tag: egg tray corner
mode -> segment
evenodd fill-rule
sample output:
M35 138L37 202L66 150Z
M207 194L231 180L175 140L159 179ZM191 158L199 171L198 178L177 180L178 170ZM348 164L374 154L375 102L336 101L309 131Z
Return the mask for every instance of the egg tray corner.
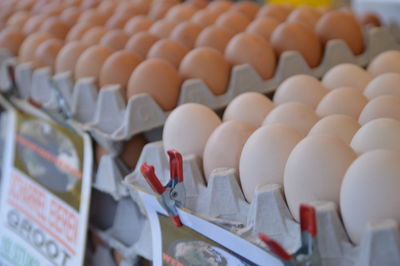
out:
M49 67L33 70L31 63L17 64L16 58L11 57L8 52L4 51L0 53L0 89L9 89L10 83L7 72L7 66L12 65L16 67L16 80L19 90L20 96L24 98L30 97L50 109L56 108L58 103L51 80L54 81L71 110L73 117L84 129L89 131L98 139L107 142L126 140L136 134L154 129L163 125L169 113L163 111L149 94L139 94L132 97L125 104L119 85L108 85L99 90L94 78L83 78L74 82L69 72L60 73L53 76ZM383 28L368 28L365 34L366 49L364 53L355 57L343 40L332 40L327 43L321 63L318 67L310 69L304 59L298 52L290 51L283 53L280 57L274 77L264 82L251 65L241 65L233 67L227 92L223 95L215 96L202 80L194 79L186 80L182 85L178 105L190 102L201 103L215 110L221 109L227 106L232 99L243 92L252 91L267 94L274 91L283 80L295 74L308 74L320 78L332 67L341 63L353 63L364 67L378 54L384 51L392 49L400 50L400 44L396 42L389 29Z

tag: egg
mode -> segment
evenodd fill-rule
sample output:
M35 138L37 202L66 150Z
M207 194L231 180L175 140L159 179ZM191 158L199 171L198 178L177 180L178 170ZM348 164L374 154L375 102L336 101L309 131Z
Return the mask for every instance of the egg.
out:
M76 63L75 72L75 78L78 79L86 77L93 77L96 79L98 79L102 67L107 58L113 53L113 49L103 46L99 45L95 45L88 48L80 55Z
M359 154L378 149L393 150L400 151L400 121L394 119L388 118L379 118L370 121L363 125L357 132L354 136L351 142L351 147Z
M175 27L176 27L177 23L173 21L163 20L158 20L160 21L156 21L150 28L148 32L161 39L164 38L168 38Z
M69 29L69 25L64 22L60 19L55 17L50 17L42 23L41 28L40 26L40 31L51 34L52 35L56 38L63 39L67 36Z
M163 131L163 143L165 152L173 148L178 151L183 155L188 155L192 154L202 158L203 156L204 148L208 139L211 134L222 122L215 112L206 106L195 103L188 103L179 106L172 111L166 120Z
M0 32L0 48L5 49L11 53L12 55L17 56L20 48L25 38L25 36L21 30L13 29L6 28Z
M235 34L245 31L247 27L250 23L251 21L244 15L238 12L233 11L229 11L219 16L215 23L215 25L217 25L225 28Z
M217 50L221 53L224 54L226 46L234 35L235 34L231 32L225 28L220 26L213 25L206 28L198 35L195 45L195 47L208 47L213 48Z
M198 11L193 15L193 16L190 21L204 28L214 24L214 23L218 17L218 14L210 10L205 9Z
M153 98L160 106L163 110L168 111L172 110L177 104L182 81L176 69L171 64L164 60L155 58L151 58L144 61L136 67L128 81L127 98L128 99L137 94L146 93L153 97Z
M396 151L380 150L374 150L361 155L349 168L345 175L340 193L340 208L345 228L353 243L360 244L368 222L372 222L390 218L400 222L400 212L398 207L400 202L400 194L397 192L400 185L400 152Z
M104 26L107 21L108 17L104 14L100 12L95 10L90 9L82 12L78 20L78 23L88 23L99 26Z
M233 37L228 44L225 51L225 56L229 63L235 65L250 64L264 80L266 80L272 77L275 71L276 61L274 51L270 44L266 40L262 38L257 35L249 33L240 33Z
M265 39L269 41L272 34L272 33L275 29L280 23L279 21L273 18L267 17L259 17L249 24L247 28L246 27L246 32L256 34Z
M320 18L315 27L315 31L325 45L329 40L340 39L346 42L353 54L357 55L361 54L364 50L364 44L362 30L359 24L354 16L350 14L344 12L336 11L330 11L325 14Z
M109 18L105 24L105 27L109 29L123 29L127 23L132 17L129 15L122 13L115 13Z
M308 28L312 30L314 30L315 26L320 18L321 15L319 13L316 9L309 7L305 6L301 6L296 9L292 12L290 14L287 19L287 21L291 22L295 22L299 23Z
M46 15L42 14L39 14L32 16L27 20L22 29L25 34L30 34L39 31L40 28L43 22L48 18Z
M364 95L370 100L379 96L386 95L400 96L400 73L385 73L376 77L372 80L369 82L364 91Z
M99 77L99 83L101 87L111 84L117 84L121 85L121 93L125 99L126 97L126 90L128 83L130 77L135 68L142 62L141 58L127 51L118 51L113 54L106 59L101 69Z
M232 7L233 3L229 1L212 1L207 7L207 9L212 11L218 14L221 14L227 11Z
M350 87L342 87L329 92L324 97L320 102L316 110L317 114L322 117L334 114L340 114L347 115L357 120L361 112L365 106L368 102L368 99L359 91Z
M356 121L358 120L346 115L337 114L333 115L330 115L323 118L316 123L311 129L308 135L310 136L317 135L322 135L335 136L341 139L347 144L351 143L353 137L360 128L360 124Z
M282 5L274 4L267 4L260 9L257 15L257 17L271 17L281 22L285 21L291 12L291 10Z
M364 124L372 120L379 118L391 118L396 119L400 121L400 97L396 96L384 95L375 98L368 102L368 103L364 108L361 113L359 119L360 124Z
M133 169L134 169L142 151L144 146L146 145L146 141L144 137L140 135L136 135L129 140L124 142L123 147L122 153L119 156L128 168Z
M160 2L156 3L153 3L149 13L148 14L149 18L155 21L163 19L169 10L170 8L174 6L174 4L167 4Z
M174 28L169 37L170 39L179 43L183 45L189 49L191 49L194 47L196 40L198 36L202 30L202 27L192 22L187 21L179 24Z
M353 64L346 63L344 64L340 64L332 68L323 76L322 81L323 84L326 88L331 89L348 86L363 92L368 83L372 80L372 76L362 68L358 66Z
M50 39L41 43L38 47L35 52L35 60L36 64L34 64L38 67L50 66L53 70L54 69L57 56L64 44L62 40L58 39Z
M236 11L241 13L246 16L251 20L253 20L257 14L259 10L259 6L255 2L249 1L242 1L235 3L231 8L230 10Z
M80 16L82 11L79 8L75 7L69 7L62 12L59 18L60 18L61 21L67 24L71 27L76 24Z
M70 42L71 41L80 41L85 33L89 30L94 27L92 24L83 23L79 23L77 24L71 28L66 37L66 41Z
M294 218L299 222L299 208L300 204L307 203L314 201L331 201L339 205L341 184L347 170L357 156L354 152L347 144L337 137L322 135L317 136L309 136L302 140L298 144L292 151L288 158L284 172L284 190L287 203L290 210Z
M297 102L305 104L314 109L317 107L322 98L326 95L328 91L322 84L319 80L312 76L300 74L299 75L295 75L285 80L277 89L274 95L273 102L278 105L289 102Z
M149 30L152 25L153 25L153 21L147 17L145 16L136 16L127 21L127 22L124 27L124 31L128 33L129 34L133 35L139 32L145 31Z
M87 45L92 46L100 43L100 41L103 37L109 31L104 27L100 26L96 26L86 31L82 37L82 42L86 44Z
M120 50L124 48L130 37L127 33L122 30L111 30L104 34L99 43L102 45L109 47L115 50Z
M239 174L239 165L241 153L244 145L251 134L256 130L256 126L240 121L227 121L218 126L212 133L208 139L203 154L203 166L206 179L208 180L211 173L214 169L221 168L231 168L235 169L236 173Z
M178 69L181 62L184 57L189 51L189 49L177 42L170 40L166 39L162 39L162 40L157 41L150 49L147 55L147 58L157 58L165 60L171 64L176 68Z
M88 46L84 44L81 42L75 41L73 41L68 43L59 51L55 63L55 69L56 73L60 73L69 71L73 76L75 72L75 67L79 57L86 50Z
M277 53L281 55L283 52L293 50L299 52L304 58L310 67L314 67L318 66L321 60L322 54L322 47L320 41L315 33L311 30L305 27L301 24L293 22L287 22L280 25L276 28L272 34L271 39L271 43Z
M141 10L141 8L136 4L139 2L134 2L124 1L126 2L119 3L115 11L115 14L119 14L117 13L123 14L128 16L133 17L137 15L142 15L146 13L145 10Z
M370 74L374 76L377 76L381 74L391 72L396 73L400 73L400 51L393 50L389 50L382 53L378 55L372 60L367 69Z
M102 13L109 15L112 15L117 7L118 3L117 1L101 1L101 2L97 8L97 12L98 10L101 14Z
M18 11L16 12L8 18L7 23L8 26L14 26L20 29L22 29L27 21L30 17L30 15L28 12L24 11Z
M279 124L284 124L292 127L300 131L302 134L307 135L310 129L318 122L319 118L315 111L310 107L306 105L300 103L292 102L288 102L290 103L285 103L278 106L270 112L264 120L262 125Z
M231 121L229 120L242 121L251 124L255 126L261 126L263 121L270 111L274 108L274 104L267 97L260 93L256 92L245 92L235 97L229 104L225 110L223 116L223 121Z
M292 150L304 137L298 130L285 125L276 124L259 128L249 137L244 146L240 158L240 163L239 167L240 171L240 181L242 189L246 199L250 202L252 201L255 189L259 186L269 184L283 184L284 171L287 160Z
M53 38L52 36L46 33L41 33L37 32L39 33L34 33L30 35L26 38L25 39L21 45L19 51L19 62L22 63L31 62L35 60L35 55L34 55L37 48L41 43L45 41Z
M194 8L201 9L206 8L209 2L208 0L188 0L190 1L186 1L186 3L194 7Z
M169 20L174 21L178 23L180 23L191 19L191 17L195 14L197 10L193 7L189 5L184 5L180 4L182 5L176 5L169 9L165 16L166 19Z
M362 14L358 16L358 22L362 25L369 25L377 27L381 26L381 22L379 17L376 14L369 12Z
M230 66L223 56L216 50L211 48L201 47L192 50L184 57L179 68L179 72L183 79L202 79L214 95L220 95L226 92L229 80L230 74Z
M139 32L131 37L126 44L125 49L130 52L135 54L143 58L146 58L148 52L153 45L155 43L160 39L156 36L147 32Z
M49 16L58 16L62 13L63 9L64 8L60 5L56 3L46 3L40 10L40 12Z

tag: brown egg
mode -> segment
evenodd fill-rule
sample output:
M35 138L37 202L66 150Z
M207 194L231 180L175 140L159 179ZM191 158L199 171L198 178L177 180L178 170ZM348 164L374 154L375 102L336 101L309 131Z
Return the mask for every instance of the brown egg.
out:
M124 147L122 152L120 155L121 160L131 169L134 169L139 158L143 148L146 144L147 143L145 139L142 135L136 135L129 140L124 142L123 147Z
M187 4L192 6L197 9L202 9L207 7L209 3L209 1L207 0L190 0L185 2L187 3Z
M82 11L79 8L75 7L69 7L62 12L60 16L61 21L62 21L67 24L71 27L76 24L80 16Z
M176 27L177 23L173 21L169 21L164 19L157 21L150 27L149 32L150 33L160 38L168 38L171 33L175 27Z
M72 41L72 42L67 43L59 52L56 59L55 65L55 69L56 73L60 73L69 71L73 76L75 72L75 67L78 60L81 54L89 47L81 42L76 41Z
M47 14L49 16L58 16L62 13L63 9L64 8L60 5L56 3L50 3L52 4L46 3L46 5L45 5L40 9L40 13L45 14Z
M314 30L316 24L321 16L319 12L314 8L309 7L305 6L301 6L295 10L288 16L287 21L290 22L295 22L299 23L308 28L312 30Z
M224 27L232 32L236 34L237 33L245 31L247 27L250 23L251 21L246 16L241 14L242 13L231 11L230 11L223 14L216 20L215 25L221 26Z
M212 48L204 47L194 49L187 54L182 61L180 66L179 71L181 75L184 79L202 79L211 91L213 93L216 95L220 95L226 92L229 80L230 74L230 65L225 59L221 53L216 50Z
M193 16L191 20L194 23L204 28L214 24L214 23L218 17L218 14L212 11L205 9L204 9L197 12Z
M55 17L51 17L44 21L40 28L40 31L48 33L59 39L64 39L67 35L69 30L69 26L65 22L61 21L61 19Z
M85 10L80 16L78 20L78 23L89 23L95 25L101 26L105 24L107 21L108 17L104 14L98 11L88 9L90 10Z
M273 33L271 37L271 43L275 50L279 55L286 51L294 50L299 52L304 58L310 67L316 67L320 62L322 54L322 49L320 41L314 32L311 30L298 23L292 22L286 22L277 27Z
M181 4L182 5L177 5L169 9L165 17L168 20L176 21L174 22L180 23L191 19L191 17L195 14L197 10L189 5L185 5Z
M50 39L41 43L38 47L35 52L35 59L36 65L37 67L41 67L48 66L54 69L57 56L64 44L62 40L58 39Z
M128 83L127 100L134 95L142 93L146 93L152 96L162 109L166 111L172 110L176 106L179 96L180 88L182 81L176 69L171 64L164 60L155 58L146 60L136 67L131 76Z
M6 28L0 32L0 48L8 50L12 55L17 56L20 48L25 38L25 36L21 31L16 29Z
M107 58L114 52L111 48L99 45L94 46L90 47L83 52L80 56L76 64L75 71L75 78L78 79L86 77L93 77L98 79L102 67Z
M131 16L126 14L120 13L116 13L113 15L108 19L106 25L105 23L106 28L111 29L123 29L126 24L131 18Z
M130 77L135 68L142 62L142 59L135 55L127 51L118 51L108 57L101 68L99 82L101 87L110 84L117 84L121 85L121 92L124 98L126 96L126 89Z
M23 32L26 34L30 34L35 32L39 30L43 22L48 18L47 16L42 14L38 14L31 17L27 20L23 28Z
M368 12L363 14L359 16L358 15L358 20L361 25L370 25L378 27L381 26L381 22L379 17L375 14L370 12Z
M8 18L7 23L7 25L12 26L18 27L18 28L22 29L27 21L30 17L29 13L25 11L18 11Z
M84 34L89 30L94 27L96 27L92 24L83 23L79 23L77 24L71 28L66 37L66 41L74 41L81 40Z
M143 58L146 58L148 52L154 43L155 43L160 39L157 37L147 32L140 32L131 37L128 41L125 47L126 50L139 56Z
M118 2L114 1L102 1L98 7L97 6L97 11L101 12L102 13L108 15L106 16L111 16L114 12L118 4Z
M20 10L30 10L33 6L35 4L34 0L20 0L17 4L17 9Z
M178 68L180 64L180 63L184 57L189 51L189 49L177 42L170 40L166 39L162 39L162 40L157 41L151 48L148 53L147 58L157 58L165 60L170 63L176 68Z
M102 45L107 46L115 50L120 50L124 48L126 44L130 37L127 33L122 30L110 30L101 38L100 43Z
M235 65L248 64L252 65L259 75L265 80L266 80L272 77L275 71L276 61L274 51L272 47L269 42L262 38L257 35L249 33L242 33L233 37L226 48L225 53L225 57L229 63Z
M150 19L156 21L164 18L169 9L175 5L173 4L172 4L157 3L153 4L150 11L148 15Z
M95 26L97 27L94 27L85 32L85 33L82 37L82 42L90 46L93 45L99 44L101 39L103 38L103 37L108 31L105 27L99 26Z
M123 14L128 16L133 17L137 15L142 15L147 13L145 11L140 9L135 3L126 1L126 2L119 3L115 11L116 14Z
M224 54L226 46L234 35L235 34L225 28L220 26L213 25L206 28L200 33L196 41L195 47L208 47L213 48L217 50L222 54Z
M202 30L202 27L196 24L186 21L188 22L183 22L177 25L171 33L170 38L169 36L170 39L180 43L190 49L194 47L196 40L198 36Z
M282 5L276 4L267 4L260 9L257 15L257 17L271 17L281 22L285 21L291 12L291 10Z
M207 7L207 9L212 11L218 14L221 14L227 11L232 7L233 3L230 1L212 1Z
M80 4L81 9L86 10L95 10L95 8L97 8L100 3L100 1L86 0L82 0Z
M277 26L281 23L277 20L273 18L269 17L260 17L255 19L252 23L247 26L246 32L256 34L265 39L269 41L273 31L274 31Z
M53 38L54 37L46 33L41 33L37 32L39 33L34 33L30 35L26 38L25 39L20 47L19 52L19 61L20 63L33 62L35 59L35 52L37 48L41 43L45 41Z
M259 10L259 5L254 2L250 1L241 1L237 3L236 3L232 6L231 10L240 12L241 13L246 16L251 20L253 20L257 14Z
M152 25L153 25L153 21L146 16L137 16L132 18L125 24L124 29L124 31L132 35L136 34L136 33L149 30Z
M343 12L331 11L322 16L318 22L315 29L317 34L324 44L330 40L337 39L341 39L345 41L355 55L361 54L364 49L364 44L363 39L362 30L360 26L354 16Z

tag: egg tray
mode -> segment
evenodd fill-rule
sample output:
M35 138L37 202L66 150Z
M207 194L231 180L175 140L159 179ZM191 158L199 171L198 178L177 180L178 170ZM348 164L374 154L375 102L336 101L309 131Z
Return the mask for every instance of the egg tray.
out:
M215 169L205 185L200 159L192 155L183 157L184 184L186 192L185 208L191 211L196 215L228 230L257 245L264 246L257 237L258 233L265 233L283 245L288 251L293 252L300 246L300 231L299 224L294 221L289 211L284 198L281 185L273 184L260 186L256 188L252 203L247 203L238 183L233 169ZM309 202L316 210L318 231L317 238L317 245L323 265L372 265L400 265L400 235L397 222L389 219L368 224L360 246L354 246L349 240L338 213L336 204L332 202ZM146 145L142 153L136 168L133 172L126 176L123 182L129 189L129 197L123 196L123 201L133 209L114 210L114 214L101 214L108 218L113 217L114 221L110 229L101 231L104 239L125 243L125 246L112 245L126 253L127 246L136 247L140 250L152 248L149 242L150 229L135 187L139 186L150 193L152 191L140 172L140 165L145 162L155 167L156 174L165 185L169 178L169 163L164 151L162 142L154 142ZM111 184L120 182L120 176L113 178L108 173L99 171L95 181L95 186L106 188ZM103 189L108 195L109 199L113 199L112 194L117 192L113 189L109 190ZM137 242L123 240L128 234L132 234L130 240L137 240ZM108 164L109 158L103 156L102 161ZM142 237L144 233L148 239ZM150 249L147 253L152 254ZM98 203L104 207L103 203Z
M53 109L57 107L58 102L54 92L54 85L49 80L54 81L70 107L74 119L81 124L82 128L91 132L94 137L105 146L110 146L115 141L126 140L136 134L157 128L163 125L169 113L163 111L149 94L141 94L131 97L126 104L121 94L119 85L108 85L99 90L94 78L83 78L74 83L70 73L60 73L53 76L49 67L33 70L31 63L17 64L16 59L10 56L6 51L0 54L0 89L7 89L10 84L6 70L8 65L14 65L16 69L16 80L22 98L30 97L43 104L46 108ZM283 80L295 74L307 74L320 78L332 67L341 63L353 63L364 67L378 54L387 50L400 49L400 44L396 42L390 30L383 28L369 28L365 30L365 37L366 49L364 53L355 57L343 40L332 40L327 43L321 63L318 67L310 69L303 57L298 52L292 51L284 52L280 57L274 77L264 82L251 65L241 65L233 67L230 78L229 86L225 94L216 97L201 79L186 80L182 85L178 105L190 102L201 103L215 110L221 109L227 106L232 99L243 92L254 91L266 94L274 91Z

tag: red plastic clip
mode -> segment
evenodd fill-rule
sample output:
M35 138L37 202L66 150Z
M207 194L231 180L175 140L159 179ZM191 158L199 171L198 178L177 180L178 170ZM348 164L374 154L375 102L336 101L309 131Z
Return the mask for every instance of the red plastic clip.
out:
M302 232L307 231L311 236L315 237L317 234L317 226L315 208L309 205L305 204L301 204L300 207L300 220L301 230Z
M143 163L140 170L141 170L142 175L144 176L147 182L151 187L154 191L161 195L165 192L165 189L155 174L155 172L154 167L149 165L145 163Z
M168 150L167 153L169 155L170 161L170 175L171 179L177 177L179 183L183 182L183 169L182 156L178 151L174 150Z
M287 261L291 260L292 258L292 256L288 253L286 251L281 245L274 240L273 240L266 235L262 233L259 233L259 237L269 248L272 252L282 260Z

